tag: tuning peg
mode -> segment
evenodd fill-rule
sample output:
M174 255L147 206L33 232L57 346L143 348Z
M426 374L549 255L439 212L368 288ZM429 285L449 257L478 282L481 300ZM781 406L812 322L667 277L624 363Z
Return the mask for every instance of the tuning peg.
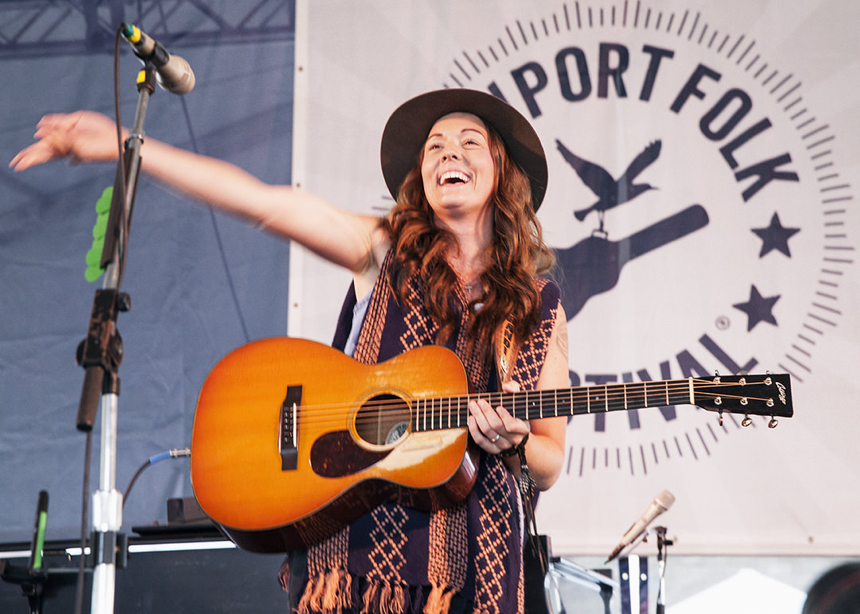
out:
M779 422L776 418L772 416L770 421L768 423L768 427L772 429L776 428L777 427Z
M748 416L750 415L745 415L745 417L742 421L741 424L743 427L747 427L751 425L752 423L752 419Z

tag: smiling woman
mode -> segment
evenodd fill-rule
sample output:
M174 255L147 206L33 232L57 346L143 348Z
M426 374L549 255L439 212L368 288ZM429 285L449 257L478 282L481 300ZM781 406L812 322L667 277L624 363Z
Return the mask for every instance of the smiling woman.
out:
M488 132L484 124L477 116L463 113L453 113L440 118L432 128L422 153L421 165L425 194L439 221L448 226L457 222L453 219L449 220L449 216L460 219L472 213L471 209L476 208L484 224L492 221L485 215L490 206L490 198L496 184L495 164L490 151ZM483 235L488 236L492 232L491 228L480 228ZM472 233L470 229L462 231Z
M301 244L354 273L354 282L337 329L336 344L342 350L349 339L354 359L367 364L381 363L420 346L438 344L453 350L464 364L469 389L477 394L469 401L468 433L475 448L474 487L457 503L430 498L430 509L415 509L416 494L403 487L390 501L374 507L327 539L311 541L309 550L291 553L282 573L293 607L302 612L455 612L492 611L509 614L523 611L522 536L524 532L521 493L516 481L526 461L536 488L548 489L558 478L563 458L565 418L517 419L503 406L492 407L480 393L566 387L568 383L566 321L556 284L537 278L553 264L535 215L546 189L546 162L540 141L526 119L506 103L487 94L469 90L444 90L418 96L394 111L385 129L381 149L383 173L396 204L385 219L350 213L304 191L268 185L232 165L147 139L143 171L190 196ZM10 165L18 171L63 156L84 162L109 161L117 156L113 122L92 112L45 116L38 126L37 142L18 153ZM503 348L493 341L503 336L517 350L515 362L497 371L494 361ZM345 439L344 455L361 453L360 446Z

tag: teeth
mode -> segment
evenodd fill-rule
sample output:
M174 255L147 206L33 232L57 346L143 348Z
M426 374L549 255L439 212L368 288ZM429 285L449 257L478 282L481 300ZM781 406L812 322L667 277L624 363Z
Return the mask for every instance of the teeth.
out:
M440 176L439 181L439 185L446 183L450 181L459 180L465 183L468 181L468 177L465 173L458 171L447 171Z

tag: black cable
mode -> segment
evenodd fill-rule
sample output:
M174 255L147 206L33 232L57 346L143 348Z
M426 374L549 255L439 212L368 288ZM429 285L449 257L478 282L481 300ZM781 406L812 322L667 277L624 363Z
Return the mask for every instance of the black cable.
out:
M89 492L89 483L91 459L92 447L92 430L86 431L85 446L85 455L83 479L82 514L80 545L81 552L78 573L76 592L75 609L75 614L82 614L85 575L86 567L86 551L88 536L88 514Z
M124 149L122 134L120 76L120 50L123 28L120 24L115 35L114 64L114 105L117 136L118 158L118 172L121 178L121 188L123 200L120 210L120 219L117 227L122 229L117 238L118 272L117 291L121 286L124 275L126 247L124 241L128 240L130 212L127 219L125 209L125 197L127 193L127 182Z
M190 457L191 453L190 448L175 448L151 457L139 467L131 479L124 493L122 503L123 509L128 499L130 491L137 480L144 470L157 462L171 458Z

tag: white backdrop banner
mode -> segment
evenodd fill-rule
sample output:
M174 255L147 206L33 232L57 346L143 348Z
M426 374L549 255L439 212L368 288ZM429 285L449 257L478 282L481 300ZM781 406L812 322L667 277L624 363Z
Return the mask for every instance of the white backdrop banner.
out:
M550 169L549 189L539 214L548 241L556 251L570 332L570 377L574 386L766 371L791 374L796 414L771 431L762 417L743 429L740 417L727 416L722 426L715 415L688 405L576 417L569 424L563 476L538 502L539 529L551 536L555 554L608 554L626 529L664 488L674 493L677 502L661 519L680 554L855 554L860 551L860 455L856 373L860 370L860 290L856 282L858 122L859 3L831 0L539 1L312 1L298 4L294 181L347 209L383 213L391 204L379 170L379 137L389 113L410 96L441 87L470 87L501 96L531 119L544 144ZM290 334L329 341L349 276L306 254L292 259Z

